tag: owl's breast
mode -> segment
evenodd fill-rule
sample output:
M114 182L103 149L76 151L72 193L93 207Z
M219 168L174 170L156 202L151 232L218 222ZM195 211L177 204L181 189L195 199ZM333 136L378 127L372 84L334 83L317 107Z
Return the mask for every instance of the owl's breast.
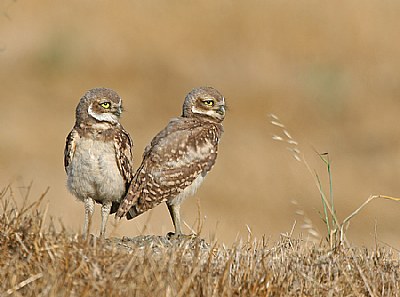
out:
M88 138L81 138L77 143L75 153L68 170L68 187L73 194L82 200L88 196L94 199L98 202L111 201L119 201L124 196L126 188L124 180L120 172L116 162L116 155L113 141L101 141Z

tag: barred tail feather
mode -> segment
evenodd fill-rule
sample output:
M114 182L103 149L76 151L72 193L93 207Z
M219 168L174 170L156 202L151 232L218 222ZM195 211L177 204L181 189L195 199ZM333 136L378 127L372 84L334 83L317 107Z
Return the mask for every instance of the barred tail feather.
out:
M121 203L116 213L116 217L122 218L123 217L129 212L131 208L137 201L139 197L138 196L135 192L129 191L127 195Z

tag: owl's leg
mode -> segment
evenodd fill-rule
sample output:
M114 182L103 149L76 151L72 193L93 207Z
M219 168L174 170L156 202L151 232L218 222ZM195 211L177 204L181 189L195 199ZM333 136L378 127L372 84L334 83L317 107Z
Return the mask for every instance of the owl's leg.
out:
M101 226L100 237L103 238L105 237L106 224L107 224L108 217L110 213L112 205L112 202L110 201L108 202L104 202L101 209L102 219Z
M174 205L167 204L175 229L175 234L173 235L177 236L182 235L181 225L180 210L180 205L178 204L172 204Z
M83 231L83 238L86 239L89 231L89 227L94 210L94 205L95 203L93 199L89 197L88 197L84 199L85 215Z

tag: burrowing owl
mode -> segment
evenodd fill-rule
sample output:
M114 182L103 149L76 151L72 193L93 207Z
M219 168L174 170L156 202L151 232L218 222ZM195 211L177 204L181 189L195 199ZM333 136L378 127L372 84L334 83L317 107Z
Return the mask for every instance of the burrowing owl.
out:
M132 140L119 122L119 118L122 111L122 100L116 92L110 89L102 88L97 88L87 91L80 100L76 110L76 121L74 127L67 137L64 155L64 163L67 176L67 186L70 192L85 204L85 218L83 232L83 237L87 236L89 221L93 213L95 202L102 204L101 210L102 218L100 236L104 237L108 215L118 209L119 203L126 193L132 178Z
M126 216L131 219L163 202L167 204L175 229L175 235L182 235L180 215L180 205L188 196L193 195L215 163L219 141L223 132L222 122L225 116L225 99L216 89L209 87L201 87L192 90L185 98L182 116L171 120L165 129L153 138L150 145L146 147L141 164L134 176L126 197L121 203L116 215L120 217Z

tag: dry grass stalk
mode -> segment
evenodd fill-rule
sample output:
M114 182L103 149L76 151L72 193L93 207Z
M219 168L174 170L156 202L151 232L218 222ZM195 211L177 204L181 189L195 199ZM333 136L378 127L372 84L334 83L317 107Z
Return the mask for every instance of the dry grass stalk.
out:
M342 242L345 240L345 233L347 230L349 221L355 216L366 206L371 202L376 199L384 199L393 201L398 202L400 202L400 198L390 197L392 196L380 195L371 195L361 206L352 212L349 216L344 219L340 226L340 238Z

